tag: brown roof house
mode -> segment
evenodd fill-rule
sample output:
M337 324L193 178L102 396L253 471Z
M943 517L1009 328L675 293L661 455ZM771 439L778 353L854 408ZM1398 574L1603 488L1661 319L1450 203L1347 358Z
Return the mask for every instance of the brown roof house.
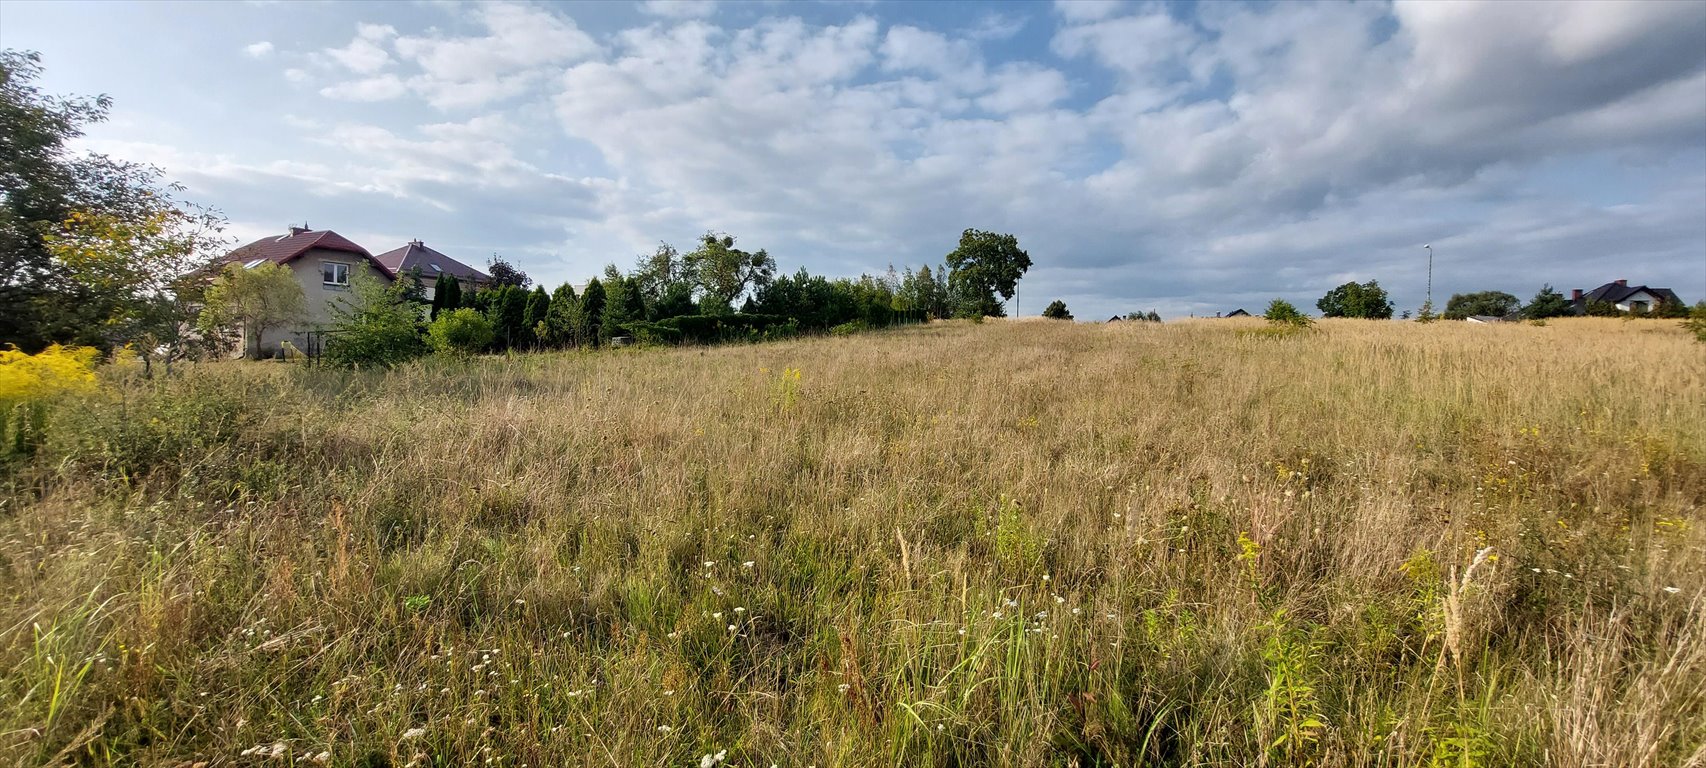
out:
M1570 302L1572 312L1577 315L1586 314L1588 304L1594 302L1613 305L1619 312L1643 314L1655 310L1662 304L1674 303L1681 304L1681 299L1670 289L1645 286L1629 286L1627 280L1620 279L1601 286L1585 294L1579 289L1573 290Z
M473 288L486 288L491 282L490 276L425 245L417 238L402 247L376 256L376 260L395 276L415 276L421 283L424 297L430 302L434 297L438 281L441 276L454 277L461 283L464 293Z
M299 350L310 351L315 345L309 336L328 327L335 319L334 308L338 299L349 295L352 277L361 273L386 283L415 276L417 267L426 297L431 298L439 272L448 272L466 283L489 284L489 276L428 248L416 240L400 248L375 257L364 248L333 231L292 226L286 234L266 237L235 249L222 260L222 264L236 263L251 269L269 261L290 268L305 294L306 316L298 326L265 331L259 339L243 339L240 349L266 357L281 355L286 341Z

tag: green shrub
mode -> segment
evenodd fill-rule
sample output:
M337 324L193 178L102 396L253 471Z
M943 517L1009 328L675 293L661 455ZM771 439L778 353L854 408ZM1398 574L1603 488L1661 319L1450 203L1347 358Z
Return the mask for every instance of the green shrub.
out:
M1683 326L1688 330L1702 343L1706 343L1706 301L1700 301L1691 309L1688 319L1684 321Z
M476 354L492 343L495 333L491 324L484 315L473 309L463 308L443 313L428 326L428 343L433 350L441 354L468 355Z
M332 367L352 368L366 366L393 367L423 355L428 351L422 335L421 306L408 296L409 281L400 281L387 285L358 272L352 284L353 298L340 298L333 310L338 318L327 341L323 361Z
M1295 306L1282 299L1274 299L1270 304L1264 316L1271 324L1282 326L1305 327L1312 324L1312 320L1306 315L1297 310Z

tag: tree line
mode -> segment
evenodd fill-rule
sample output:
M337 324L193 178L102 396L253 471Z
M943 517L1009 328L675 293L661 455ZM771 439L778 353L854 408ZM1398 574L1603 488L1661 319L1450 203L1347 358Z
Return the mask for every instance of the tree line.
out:
M429 350L460 354L600 347L623 343L703 343L780 338L810 332L848 333L935 318L999 316L1031 262L1013 235L967 229L943 265L851 278L828 278L805 270L779 275L775 259L765 250L749 251L739 248L734 235L705 233L687 254L664 242L625 271L612 264L581 287L566 282L549 291L503 259L494 257L489 266L493 279L487 286L467 285L448 273L437 277L428 301L420 275L404 276L391 285L360 284L341 305L327 339L326 359L339 364L392 363ZM228 270L218 284L254 282L253 270ZM214 306L208 326L231 322L232 314ZM282 280L275 289L289 292Z

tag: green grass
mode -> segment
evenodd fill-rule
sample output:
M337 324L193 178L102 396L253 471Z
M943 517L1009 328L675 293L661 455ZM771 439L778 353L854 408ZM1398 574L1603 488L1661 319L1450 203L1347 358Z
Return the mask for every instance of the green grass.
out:
M101 391L54 404L36 455L6 464L0 517L0 762L19 765L314 765L410 766L691 765L725 751L724 765L1700 765L1706 758L1706 357L1671 324L1561 319L1541 328L1323 321L1310 333L1267 339L1237 321L1171 324L963 323L770 344L423 362L394 372L335 373L283 364L209 364L167 381L110 373Z

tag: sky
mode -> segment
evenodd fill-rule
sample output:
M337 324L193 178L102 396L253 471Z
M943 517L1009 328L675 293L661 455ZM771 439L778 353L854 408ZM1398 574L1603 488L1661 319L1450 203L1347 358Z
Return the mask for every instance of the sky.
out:
M415 239L478 267L497 252L546 285L585 280L612 262L625 269L662 241L687 251L705 231L730 233L745 250L767 249L782 269L845 277L940 263L967 227L1015 234L1034 262L1010 311L1029 316L1059 298L1082 320L1153 309L1170 318L1263 307L1276 296L1311 310L1321 294L1346 281L1378 280L1400 309L1417 309L1426 297L1430 243L1436 305L1455 292L1502 289L1527 301L1542 285L1590 289L1614 279L1675 289L1688 302L1706 299L1706 2L1138 3L603 2L599 3L8 2L0 3L0 47L40 51L49 92L112 96L111 120L91 128L79 147L161 167L189 199L224 211L232 239L245 242L303 223L340 232L378 254Z

